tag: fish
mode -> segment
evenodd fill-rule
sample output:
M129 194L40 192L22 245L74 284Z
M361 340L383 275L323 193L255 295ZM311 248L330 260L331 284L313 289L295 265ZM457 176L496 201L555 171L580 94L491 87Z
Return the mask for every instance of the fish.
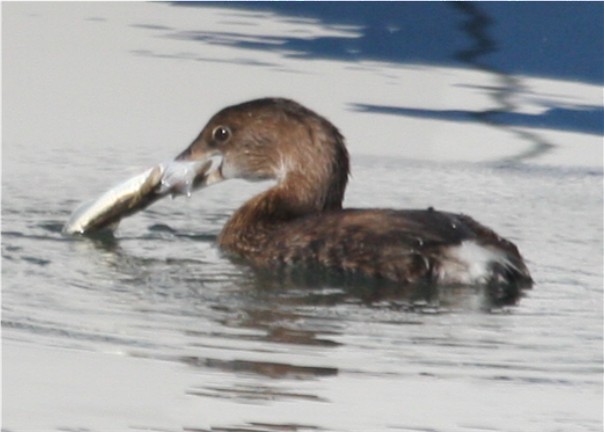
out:
M118 184L107 191L97 198L83 203L74 210L65 224L62 231L66 235L83 235L92 234L102 231L115 231L121 219L143 210L156 201L167 196L185 195L190 196L193 190L205 186L209 179L207 173L212 164L212 160L197 162L175 161L158 164L133 177Z

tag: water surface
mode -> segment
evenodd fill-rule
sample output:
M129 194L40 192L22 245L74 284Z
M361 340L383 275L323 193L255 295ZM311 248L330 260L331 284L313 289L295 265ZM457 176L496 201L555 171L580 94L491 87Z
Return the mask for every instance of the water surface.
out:
M602 427L602 128L593 115L601 110L601 80L574 75L572 80L554 80L560 73L531 78L494 61L491 65L412 62L407 58L301 55L290 42L278 45L283 38L350 40L366 38L360 17L343 22L292 11L211 7L180 7L164 4L31 4L3 4L2 292L3 430L317 431L600 431ZM360 287L348 288L322 280L301 284L262 274L221 254L214 241L234 208L271 183L227 182L175 200L166 199L122 222L115 238L73 238L61 236L61 226L78 203L98 195L114 184L182 151L211 115L225 105L260 96L277 94L297 99L331 119L349 139L353 173L346 200L347 207L430 207L468 213L518 244L537 283L516 305L488 308L477 290L461 290L421 299ZM446 18L448 29L459 29L458 9L427 11L422 4L417 11ZM462 36L449 44L452 59L470 45ZM563 113L563 121L542 122L553 109ZM512 44L504 37L497 46ZM280 49L265 47L272 40Z

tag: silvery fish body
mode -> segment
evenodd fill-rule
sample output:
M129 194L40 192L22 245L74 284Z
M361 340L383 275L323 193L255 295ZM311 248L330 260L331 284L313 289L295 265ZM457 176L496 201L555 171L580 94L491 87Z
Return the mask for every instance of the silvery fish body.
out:
M115 186L95 200L89 201L81 205L73 212L63 228L63 233L71 235L92 233L105 229L114 230L121 219L145 208L157 200L168 195L190 194L193 189L203 185L204 175L211 164L210 162L198 163L175 161L157 165L136 176L129 179Z

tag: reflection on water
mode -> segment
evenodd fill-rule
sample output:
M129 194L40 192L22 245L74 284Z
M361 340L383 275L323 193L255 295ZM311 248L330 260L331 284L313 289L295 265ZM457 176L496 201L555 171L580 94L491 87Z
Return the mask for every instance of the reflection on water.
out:
M264 405L287 401L302 404L338 404L336 395L355 377L387 377L402 385L409 379L449 380L461 376L513 386L502 393L513 395L516 390L531 393L530 385L561 386L566 391L598 387L599 361L592 348L600 344L596 327L589 330L592 313L587 313L585 301L597 294L598 274L572 274L572 261L551 266L538 255L550 241L549 231L566 224L561 208L573 195L584 212L599 202L595 195L582 197L575 193L602 177L571 174L559 184L552 184L549 172L465 167L440 172L445 184L465 181L462 172L485 188L474 197L493 189L493 185L502 181L530 196L558 194L560 200L539 200L530 208L511 197L500 196L497 200L510 200L509 214L525 223L512 222L507 229L513 237L520 236L538 285L520 304L520 309L496 308L484 314L484 296L469 288L410 294L385 287L337 285L336 281L274 277L222 256L214 245L215 234L204 234L202 230L187 235L174 228L187 222L187 213L170 220L170 227L161 223L172 204L160 206L152 217L126 220L122 236L93 239L60 237L60 222L68 213L62 210L60 219L35 223L36 216L17 221L14 215L4 219L8 226L35 225L34 233L5 231L3 238L3 324L5 340L64 346L73 349L124 353L131 357L182 365L192 375L184 394L199 401L216 400L235 408L240 404ZM433 167L374 159L356 168L360 175L372 171L374 162L382 167L384 183L401 178L397 167L404 166L405 174L439 188L439 179L429 181ZM224 430L279 430L287 423L293 430L324 429L320 420L316 424L292 415L291 422L227 422ZM211 210L218 215L207 230L216 233L228 217L230 204ZM565 301L570 286L585 286L587 297L572 306ZM575 251L591 248L589 223L584 232L575 231ZM357 187L355 198L368 201L380 184ZM558 348L580 337L583 348L572 354ZM461 205L469 210L480 205L468 196ZM202 201L193 212L201 211L207 203ZM545 217L549 218L548 227L538 224ZM581 320L573 314L581 310Z
M541 156L556 147L548 138L529 128L543 128L575 131L604 135L604 106L576 104L569 106L544 105L541 113L524 113L516 100L528 90L517 73L519 68L525 73L578 78L602 83L604 79L604 62L593 61L604 53L604 37L591 37L600 33L604 9L603 4L591 4L585 8L557 3L546 11L541 6L516 4L498 5L463 3L384 3L378 8L360 3L350 4L343 10L337 5L311 3L307 4L236 4L229 7L275 11L293 16L313 17L350 33L334 36L256 36L251 41L246 34L195 31L163 33L168 37L188 39L214 45L225 45L254 50L277 50L286 56L293 55L314 58L326 57L351 61L367 59L386 60L390 62L424 62L442 64L460 63L491 75L493 84L482 90L492 99L493 105L484 110L449 110L356 103L350 105L358 111L454 121L476 122L500 129L531 145L526 151L501 162L512 164ZM561 56L565 55L564 47L570 35L560 31L566 13L572 13L575 25L583 27L581 31L571 33L574 38L572 68L568 68ZM519 17L542 23L540 38L524 37L517 32L524 29L509 21ZM552 14L550 20L543 20L543 14ZM517 44L505 44L509 40L520 40ZM540 57L551 50L547 58Z
M565 108L551 108L539 114L526 114L514 112L513 106L509 106L480 112L457 110L432 110L413 108L382 106L367 104L355 104L351 107L361 112L369 112L394 115L409 116L432 119L436 119L460 122L473 122L478 120L486 124L502 128L512 131L512 127L546 128L596 134L600 135L604 133L602 118L603 114L602 108L583 107L579 106L573 109ZM550 143L547 148L554 148Z
M604 64L599 60L604 49L604 38L602 34L602 18L604 14L604 5L594 2L588 4L554 3L547 6L536 3L432 3L383 2L378 6L361 2L350 2L344 7L338 3L322 2L268 3L230 2L222 5L232 9L272 12L291 19L293 23L306 20L314 20L332 29L348 30L348 34L311 37L296 33L274 37L257 36L252 40L243 32L192 32L172 34L173 37L187 37L213 44L225 44L253 50L276 50L285 54L307 58L327 58L348 61L373 60L401 63L413 63L449 65L470 64L479 68L514 74L552 77L602 83L604 76ZM220 4L188 3L176 2L175 7L214 7Z
M297 380L337 375L337 369L324 367L298 366L290 364L244 360L224 360L203 358L191 357L179 358L179 360L188 365L196 367L213 368L217 368L224 371L239 373L252 373L275 379L295 379ZM318 399L315 395L314 399Z

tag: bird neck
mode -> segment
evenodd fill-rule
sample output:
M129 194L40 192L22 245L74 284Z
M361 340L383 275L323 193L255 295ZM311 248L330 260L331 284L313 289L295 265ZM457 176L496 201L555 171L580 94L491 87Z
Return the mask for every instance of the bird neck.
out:
M312 214L341 209L342 205L343 192L329 190L331 186L316 183L307 176L297 172L289 172L282 181L270 189L250 199L239 209L232 216L224 227L219 237L219 243L224 249L244 255L252 255L262 250L268 241L272 239L275 230L292 221Z

